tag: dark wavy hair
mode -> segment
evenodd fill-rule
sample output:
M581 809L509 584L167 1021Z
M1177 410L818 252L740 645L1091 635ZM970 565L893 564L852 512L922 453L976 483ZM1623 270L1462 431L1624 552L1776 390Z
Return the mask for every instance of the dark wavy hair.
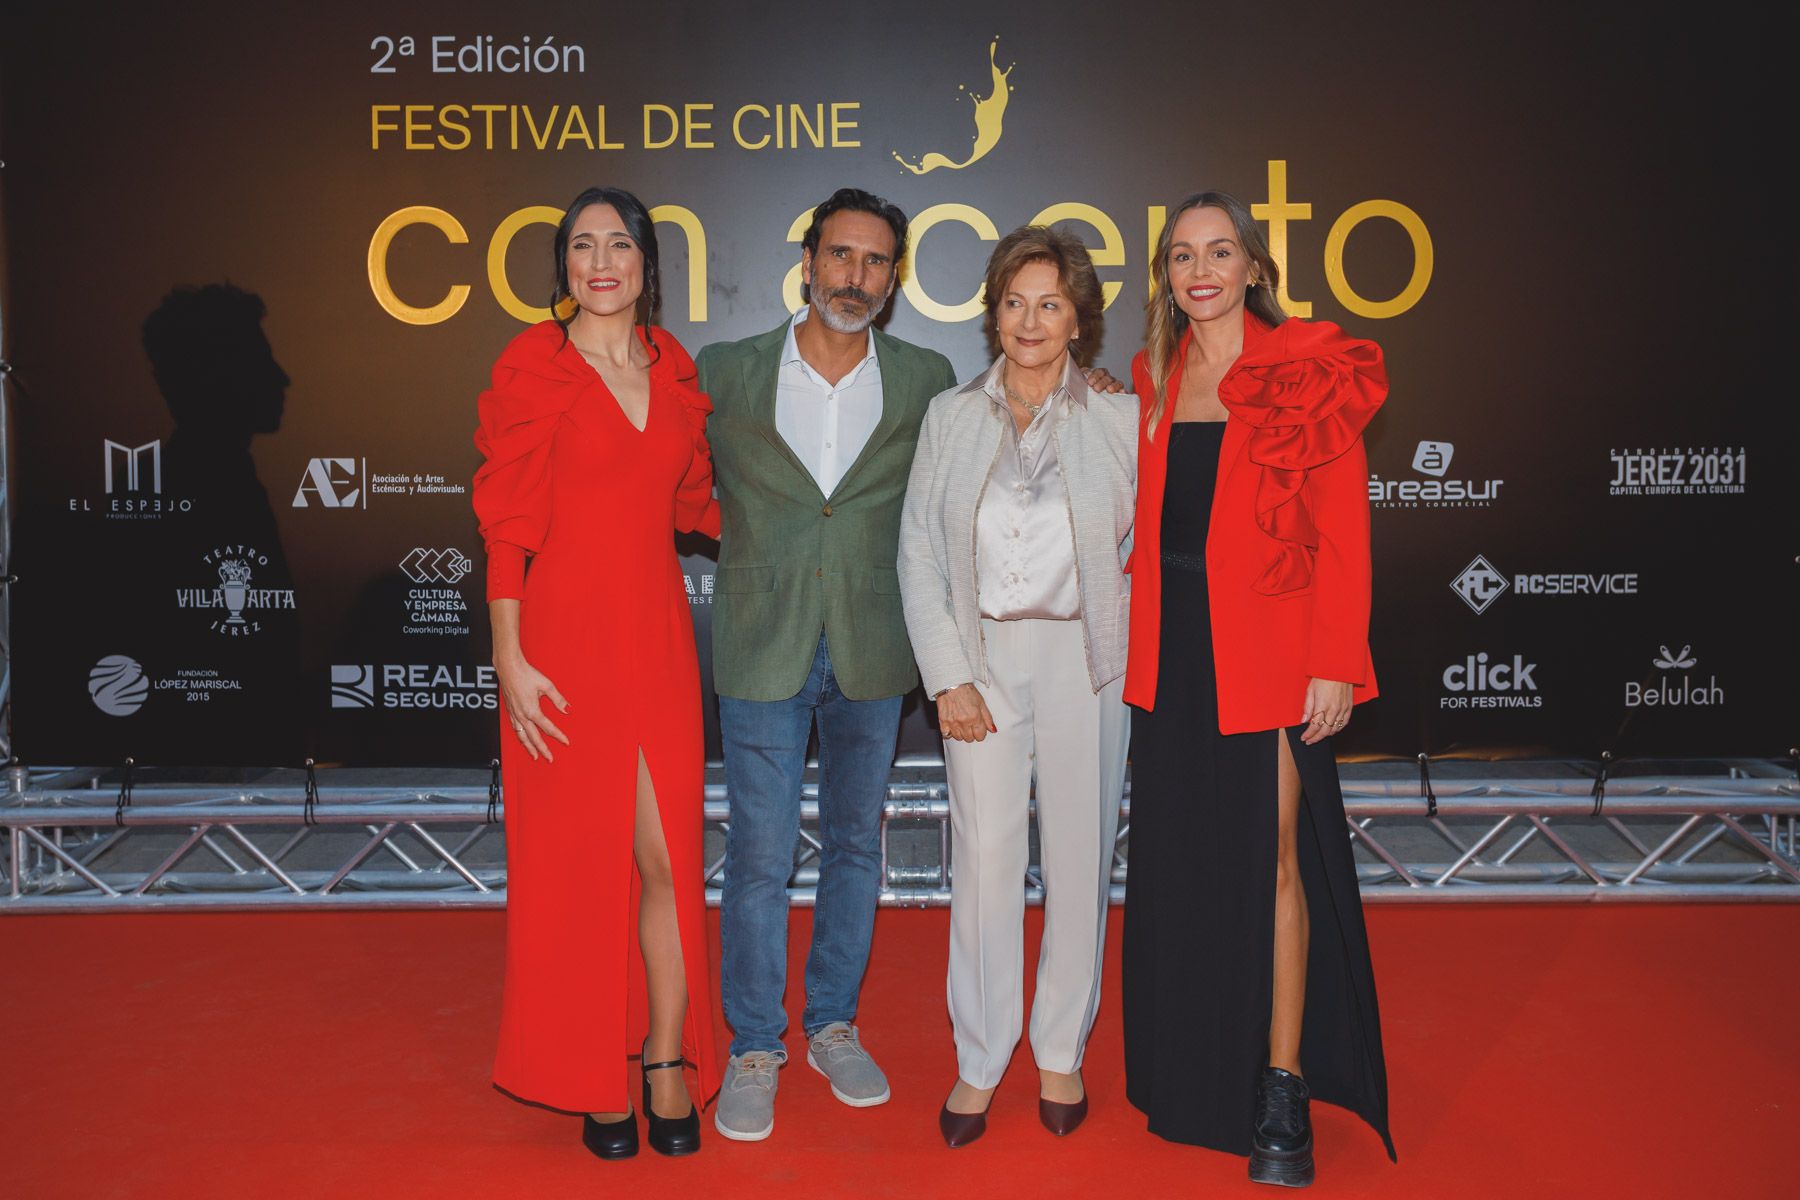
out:
M567 274L566 256L574 225L581 212L591 205L610 205L618 212L627 233L638 246L644 257L643 288L636 302L635 323L645 327L652 349L660 356L660 349L647 333L661 307L660 255L653 221L646 207L634 194L620 188L597 186L585 189L570 203L556 229L553 247L553 273L555 281L551 297L551 313L563 331L565 340L576 311L567 307L573 296Z
M864 212L878 217L887 223L893 232L895 240L893 271L897 279L901 270L907 247L908 219L902 210L887 200L861 189L846 187L838 190L825 201L814 208L811 221L802 238L803 251L815 256L821 241L823 224L829 216L842 211ZM802 283L802 298L810 302L810 285Z

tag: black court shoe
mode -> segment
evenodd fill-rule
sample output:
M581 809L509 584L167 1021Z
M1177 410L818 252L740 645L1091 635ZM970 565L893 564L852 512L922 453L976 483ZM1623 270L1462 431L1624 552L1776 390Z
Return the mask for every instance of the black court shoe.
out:
M599 1122L590 1115L583 1116L582 1143L597 1157L608 1160L628 1158L636 1155L639 1148L636 1114L628 1114L624 1119L616 1122Z
M662 1062L643 1061L643 1106L648 1128L648 1140L652 1149L666 1156L681 1156L696 1153L700 1147L700 1127L697 1107L690 1102L690 1112L684 1116L676 1118L666 1118L657 1114L652 1106L651 1091L648 1076L651 1071L661 1069L679 1069L686 1065L685 1059L679 1059ZM646 1041L643 1059L648 1059Z
M1249 1179L1254 1182L1293 1187L1306 1187L1314 1181L1313 1143L1309 1109L1310 1091L1302 1078L1280 1068L1264 1067L1259 1081L1252 1151L1249 1161Z

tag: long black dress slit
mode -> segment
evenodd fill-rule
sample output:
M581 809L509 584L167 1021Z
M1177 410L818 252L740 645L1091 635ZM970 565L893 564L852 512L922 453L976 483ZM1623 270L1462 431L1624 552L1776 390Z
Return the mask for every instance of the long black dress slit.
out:
M1223 422L1173 423L1162 520L1162 623L1155 709L1133 712L1129 865L1122 945L1122 996L1127 1096L1159 1137L1245 1155L1251 1150L1256 1082L1266 1059L1271 1018L1278 819L1276 730L1221 735L1204 556ZM1315 1099L1344 1106L1365 1118L1395 1155L1388 1128L1386 1077L1372 967L1331 739L1307 747L1297 726L1285 731L1303 784L1296 841L1311 928L1300 1066Z

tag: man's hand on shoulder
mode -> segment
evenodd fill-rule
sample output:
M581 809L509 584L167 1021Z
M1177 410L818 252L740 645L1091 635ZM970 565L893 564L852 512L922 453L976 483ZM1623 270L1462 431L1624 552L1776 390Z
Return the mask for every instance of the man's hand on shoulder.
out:
M1097 366L1088 368L1083 373L1091 390L1104 394L1117 394L1127 390L1127 386L1103 368Z

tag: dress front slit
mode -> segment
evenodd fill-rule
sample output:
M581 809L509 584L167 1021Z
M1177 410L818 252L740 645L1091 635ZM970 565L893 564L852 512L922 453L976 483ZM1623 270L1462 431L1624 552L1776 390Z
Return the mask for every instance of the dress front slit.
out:
M1128 1100L1147 1115L1149 1130L1164 1138L1249 1155L1257 1084L1267 1054L1273 994L1274 906L1279 837L1277 736L1287 736L1302 786L1296 832L1302 883L1311 925L1300 1065L1315 1098L1349 1108L1371 1123L1393 1155L1387 1128L1386 1089L1373 975L1331 740L1306 746L1295 729L1221 734L1206 564L1206 534L1224 422L1173 423L1163 514L1161 613L1155 707L1132 713L1130 856L1123 938L1122 1004Z
M520 650L568 701L567 712L545 702L542 710L570 739L549 744L555 760L531 758L500 713L508 869L506 974L494 1082L520 1099L574 1112L620 1112L632 1108L630 1067L647 1033L648 1010L638 925L641 884L634 851L640 755L650 785L674 883L676 920L688 998L681 1053L697 1070L697 1103L717 1093L718 1073L702 876L704 756L698 663L685 582L673 542L676 529L717 528L704 430L706 399L695 390L692 361L667 333L658 330L644 429L633 426L604 382L552 321L521 333L496 366L494 388L483 395L479 444L488 460L476 478L475 498L490 556L490 597L519 597ZM495 577L510 558L523 586Z

